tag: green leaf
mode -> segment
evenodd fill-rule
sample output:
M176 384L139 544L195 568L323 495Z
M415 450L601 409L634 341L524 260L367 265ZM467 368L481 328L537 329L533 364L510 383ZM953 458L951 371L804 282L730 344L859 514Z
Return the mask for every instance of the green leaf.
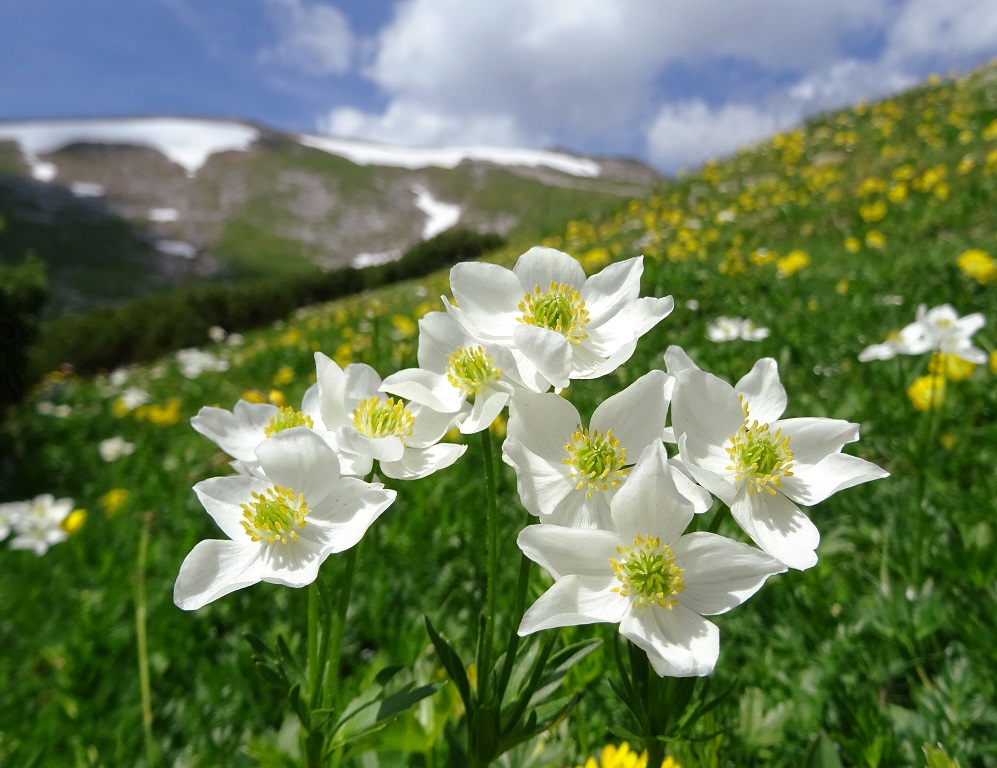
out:
M425 616L425 623L427 631L440 659L441 663L449 676L456 686L469 717L474 713L475 704L470 685L465 669L458 656L451 646L434 628L428 616Z
M832 739L824 733L820 733L811 746L805 764L806 768L842 768L842 764L838 755L836 746Z

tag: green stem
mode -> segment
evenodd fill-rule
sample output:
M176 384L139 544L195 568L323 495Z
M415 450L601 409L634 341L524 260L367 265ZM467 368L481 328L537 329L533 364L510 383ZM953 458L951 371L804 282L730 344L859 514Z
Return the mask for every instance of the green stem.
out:
M147 760L147 764L150 768L159 763L152 730L153 715L152 715L146 620L147 616L147 606L145 590L145 580L151 520L151 514L147 513L142 516L138 551L137 568L134 585L135 607L135 617L139 678L141 697L143 731Z
M505 659L498 682L497 696L500 702L503 696L514 665L520 639L518 632L518 627L524 614L529 582L530 568L532 561L522 552L521 555L514 611L512 615L512 623L510 629L510 636L507 646ZM527 512L525 524L529 525L532 521L532 516Z
M485 474L486 538L487 570L486 593L486 616L481 656L477 672L479 700L485 700L490 677L493 645L496 594L495 585L497 577L497 515L495 471L493 460L490 430L481 431Z
M360 544L358 544L346 552L345 572L343 578L329 645L327 649L331 647L332 656L323 667L323 673L320 683L328 695L324 696L324 701L327 706L333 703L339 705L339 671L342 655L346 621Z
M319 618L319 588L317 580L308 586L308 626L307 630L308 638L308 658L307 662L309 694L309 700L312 709L317 708L320 690L319 683L320 674L319 657L319 634L318 630Z

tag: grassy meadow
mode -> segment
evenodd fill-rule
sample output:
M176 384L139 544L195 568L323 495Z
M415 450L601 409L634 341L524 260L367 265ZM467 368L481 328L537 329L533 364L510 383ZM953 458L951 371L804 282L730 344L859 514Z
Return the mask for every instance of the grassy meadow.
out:
M914 320L916 307L952 304L960 315L982 311L988 322L973 341L990 355L997 349L997 280L962 270L957 262L966 251L997 253L997 65L957 79L936 80L891 100L825 116L668 184L601 219L564 221L542 242L578 257L590 274L617 259L644 254L643 296L675 296L676 310L640 340L634 357L611 377L572 383L568 394L583 415L652 368L664 368L664 349L678 344L702 367L734 383L761 357L775 357L789 397L787 416L824 416L861 423L861 440L846 450L887 468L890 478L840 492L809 513L823 536L815 568L774 577L745 605L718 619L722 649L710 690L727 693L687 740L667 745L681 766L997 766L997 516L997 358L945 383L941 405L921 411L907 390L928 369L929 355L859 363L858 353ZM172 590L181 562L199 540L222 536L190 490L196 481L230 472L227 457L188 423L204 404L231 408L240 397L297 404L314 378L313 352L320 349L341 364L368 362L383 376L416 363L418 317L442 307L446 273L329 304L307 307L269 329L204 345L220 367L187 377L175 357L89 379L55 371L0 424L0 502L50 493L88 511L84 525L41 557L0 546L0 766L292 766L298 726L285 701L256 667L246 631L272 644L280 634L302 659L306 640L307 591L259 583L188 614L173 605ZM342 663L345 685L361 691L379 668L400 663L417 683L441 680L442 672L422 622L426 613L457 647L469 650L484 597L484 535L480 447L475 439L456 465L420 481L386 481L399 497L362 541ZM570 672L566 686L587 692L570 716L537 740L506 755L508 766L575 766L624 738L623 708L606 681L611 655L606 644ZM374 750L355 759L361 766L448 766L447 736L462 713L451 684L388 726ZM514 538L526 521L511 467L499 464L499 602L510 615L519 557ZM710 342L706 327L719 316L742 316L771 331L762 341ZM144 609L154 750L145 750L135 608ZM613 624L561 629L561 642L616 635ZM134 451L107 462L98 446L120 435ZM508 267L535 242L523 240L490 257ZM334 588L342 573L342 557L325 563L320 579ZM530 602L552 582L534 566ZM133 408L123 394L132 387L148 392L148 401ZM727 518L720 532L744 539Z

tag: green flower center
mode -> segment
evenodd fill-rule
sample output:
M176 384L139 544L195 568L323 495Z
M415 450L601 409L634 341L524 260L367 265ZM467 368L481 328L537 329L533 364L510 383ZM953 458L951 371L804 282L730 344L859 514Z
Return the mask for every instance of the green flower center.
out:
M576 491L587 486L587 497L592 499L593 491L605 491L622 483L623 477L631 471L626 465L626 449L620 446L611 429L604 435L597 431L591 432L587 429L579 429L571 437L571 441L564 445L567 456L561 461L571 467L569 477L578 480Z
M780 429L773 433L768 424L761 424L756 420L748 423L747 412L742 399L742 407L745 412L745 421L736 435L729 436L730 443L726 449L732 461L727 470L735 472L735 480L748 480L748 494L767 490L771 495L775 495L783 477L792 477L793 456L789 436L783 436Z
M383 401L376 395L361 401L353 412L353 423L359 433L367 437L374 438L394 436L400 438L405 438L412 435L414 426L414 417L401 400L397 401L390 397Z
M638 533L632 545L615 548L622 558L610 558L610 563L617 579L622 585L612 589L624 597L632 598L632 607L645 610L652 604L672 610L678 603L676 595L685 589L681 575L685 571L676 565L673 550L666 544L661 544L658 537L644 537Z
M448 356L449 364L446 369L447 379L452 386L465 392L469 395L478 395L487 384L498 380L501 370L495 367L494 361L483 351L482 346L461 348Z
M266 437L272 437L276 434L288 428L305 426L310 429L314 429L314 423L312 419L300 411L296 411L290 407L284 406L275 414L271 418L268 424L264 429Z
M589 320L589 314L579 292L573 287L563 283L558 284L551 281L548 291L542 293L539 284L535 287L533 292L525 295L518 305L521 316L516 320L520 322L555 331L565 336L569 342L576 345L589 336L582 332Z
M293 490L274 485L269 487L263 494L252 492L253 503L241 505L244 519L240 522L249 537L255 542L265 541L269 543L278 542L283 544L299 539L296 530L305 527L305 518L310 512L302 494L295 495Z

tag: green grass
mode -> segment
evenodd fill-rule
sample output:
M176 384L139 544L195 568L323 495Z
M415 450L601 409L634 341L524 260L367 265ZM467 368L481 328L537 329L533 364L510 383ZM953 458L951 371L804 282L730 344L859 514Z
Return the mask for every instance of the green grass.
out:
M816 568L776 576L747 604L720 618L721 654L712 686L728 693L691 742L668 745L685 766L803 766L818 739L848 766L924 766L923 746L939 744L964 767L997 765L997 655L995 649L997 393L993 371L981 365L967 381L948 383L944 408L928 415L915 411L904 391L927 363L918 357L859 364L858 351L913 320L916 305L952 303L960 313L983 312L989 322L974 340L990 353L997 347L997 283L979 284L956 268L956 257L971 247L994 253L997 210L997 127L997 70L988 68L960 81L926 85L893 101L822 117L798 132L744 151L595 220L571 221L545 242L580 257L594 272L607 260L645 253L644 295L674 295L677 310L642 339L631 362L604 380L572 383L567 394L584 414L651 368L662 368L665 347L678 343L704 368L735 382L763 355L776 358L789 396L788 416L825 416L861 422L863 439L849 450L890 470L892 478L840 492L810 512L823 536ZM295 375L282 391L296 405L314 373L312 350L373 365L382 376L416 363L411 318L437 308L448 279L443 274L332 304L312 307L234 347L211 347L231 361L231 370L186 381L171 360L131 369L127 384L54 376L5 421L0 499L21 499L49 491L90 510L85 527L43 557L4 549L0 574L0 763L11 766L144 764L133 612L133 584L143 512L153 515L146 581L154 738L168 765L213 766L280 765L274 755L296 738L285 704L255 670L243 632L288 637L291 648L304 655L305 592L264 584L234 593L191 615L174 608L171 591L181 562L196 542L218 534L189 488L202 479L227 472L226 458L185 423L203 404L231 407L244 390L270 391L277 370L289 366ZM483 599L484 531L477 441L455 467L424 480L395 484L399 499L364 539L346 639L344 679L356 689L373 666L403 663L423 682L440 674L420 618L425 612L466 653ZM576 765L619 736L624 712L605 681L610 657L598 650L570 675L569 684L588 689L578 709L549 736L545 766ZM515 583L516 535L524 520L509 467L499 475L501 603L507 616ZM114 414L113 401L129 385L142 386L159 405L176 396L182 418L170 426ZM742 315L773 331L763 342L714 344L704 337L707 323L719 314ZM447 687L427 703L422 724L457 719L456 696ZM812 262L798 273L781 278L761 247L782 256L802 249ZM117 434L136 444L135 453L109 464L99 459L96 444ZM105 515L99 498L113 488L129 489L129 499L115 515ZM867 179L898 183L910 165L907 198L892 200ZM417 744L418 722L410 715L389 733L397 743ZM614 634L613 626L563 630L562 641ZM884 200L887 214L875 223L863 219L861 205ZM507 266L534 242L521 240L495 257ZM332 586L341 575L342 559L330 558L321 577ZM386 751L380 765L432 765ZM37 412L42 402L71 407L64 419ZM446 744L419 745L446 766ZM550 581L534 568L531 590L535 597ZM863 244L871 230L886 238L881 248ZM945 177L929 185L925 172L941 166Z

